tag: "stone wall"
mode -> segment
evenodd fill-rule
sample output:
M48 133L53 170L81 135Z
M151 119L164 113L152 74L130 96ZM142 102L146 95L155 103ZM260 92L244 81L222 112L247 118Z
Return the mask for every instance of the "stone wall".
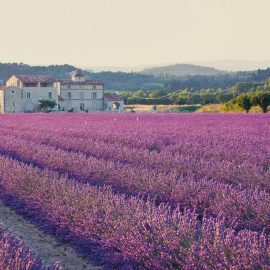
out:
M8 87L3 91L4 97L4 113L23 113L25 110L25 103L23 97L23 93L22 89L15 87Z

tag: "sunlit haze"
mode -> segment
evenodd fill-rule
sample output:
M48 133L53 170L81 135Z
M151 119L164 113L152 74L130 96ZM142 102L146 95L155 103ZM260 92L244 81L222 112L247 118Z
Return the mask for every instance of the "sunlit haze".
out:
M1 12L0 20L1 28L0 62L20 62L45 65L65 63L82 66L135 66L190 62L208 62L227 59L237 59L258 61L269 60L270 36L266 30L270 23L270 0L264 0L141 0L60 0L0 0Z

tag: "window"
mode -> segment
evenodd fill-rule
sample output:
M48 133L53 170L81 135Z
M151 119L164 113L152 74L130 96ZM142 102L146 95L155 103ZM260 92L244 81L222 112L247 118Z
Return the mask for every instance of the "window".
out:
M15 108L15 102L12 103L13 108Z
M52 99L52 92L48 92L48 98L51 99Z
M84 93L82 92L80 92L80 99L83 100L84 98Z
M26 83L25 82L24 87L38 87L38 84L36 83Z
M92 94L92 99L97 99L97 93L95 92L93 93Z
M96 85L93 85L93 89L96 89Z
M21 89L21 99L23 99L24 95L23 89Z
M52 87L53 85L53 83L40 83L40 87Z
M83 111L84 111L84 103L81 103L80 106L80 110Z
M31 99L31 92L27 92L26 94L26 98L29 99Z
M68 99L71 99L71 92L68 92L67 95L68 95Z

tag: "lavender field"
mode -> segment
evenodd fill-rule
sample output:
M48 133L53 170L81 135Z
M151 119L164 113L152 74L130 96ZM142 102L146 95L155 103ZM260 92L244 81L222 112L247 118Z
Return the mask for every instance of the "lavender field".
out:
M82 254L107 269L186 269L270 269L270 115L255 114L112 114L106 113L72 114L44 114L2 115L0 119L0 198L4 203L41 228L48 234L53 235L63 243L68 243L73 246ZM21 269L38 269L29 267Z

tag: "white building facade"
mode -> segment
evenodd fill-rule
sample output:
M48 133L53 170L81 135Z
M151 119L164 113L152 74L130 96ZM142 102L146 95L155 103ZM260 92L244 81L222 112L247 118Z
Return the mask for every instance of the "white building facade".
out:
M86 80L84 75L81 70L78 69L72 73L71 80L56 80L50 76L28 75L14 75L6 81L6 86L0 86L0 113L14 113L35 112L40 111L40 100L48 100L55 101L56 105L53 111L87 112L94 111L120 111L124 109L124 104L120 96L113 94L104 94L104 84L102 81L92 80Z
M104 84L102 81L92 80L86 80L82 71L76 70L72 75L72 80L60 80L55 83L57 89L58 97L58 111L72 111L76 112L85 111L100 111L104 110Z
M23 75L13 75L6 83L6 87L0 87L0 109L2 113L18 113L39 111L39 100L45 99L54 100L57 104L58 100L57 93L56 89L54 85L54 79L49 76Z

